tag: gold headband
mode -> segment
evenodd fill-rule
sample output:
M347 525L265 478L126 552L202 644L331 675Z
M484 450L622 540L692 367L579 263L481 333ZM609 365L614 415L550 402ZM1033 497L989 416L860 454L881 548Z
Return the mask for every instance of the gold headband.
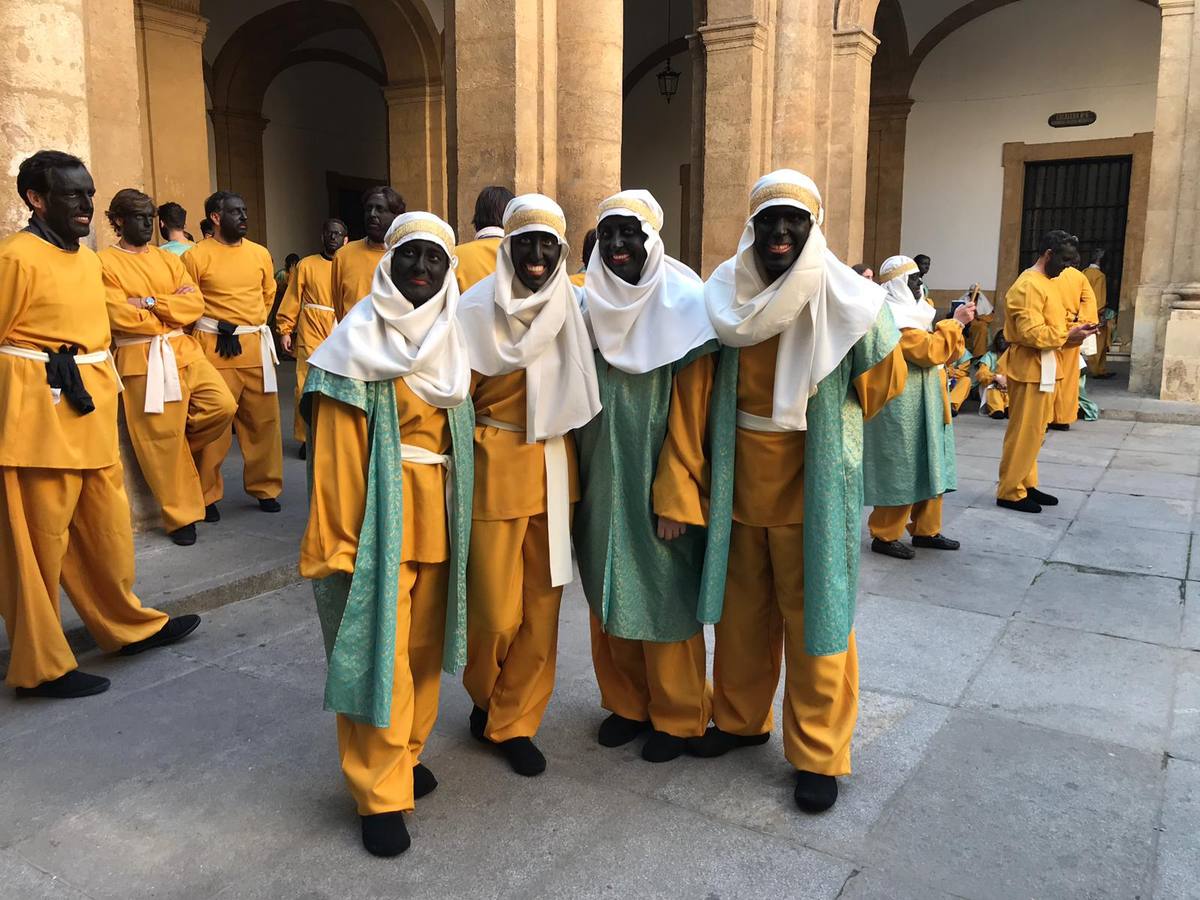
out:
M504 223L504 229L506 236L520 229L530 225L544 225L559 236L566 235L566 224L564 218L549 210L534 208L527 208L516 212Z
M810 191L798 185L790 183L779 183L766 186L753 194L750 199L750 210L756 210L763 204L770 201L784 199L796 201L806 207L816 220L821 218L822 205L818 197Z
M880 271L880 277L882 281L888 281L920 270L915 262L907 262L901 263L889 269Z
M616 209L626 209L648 222L657 232L662 230L662 220L645 201L635 198L618 195L602 202L599 206L598 219L603 218L606 212Z
M423 233L431 235L441 240L445 246L448 252L452 252L455 242L452 234L439 222L431 218L427 219L413 219L398 227L387 239L386 248L390 250L398 244L400 240L416 233Z

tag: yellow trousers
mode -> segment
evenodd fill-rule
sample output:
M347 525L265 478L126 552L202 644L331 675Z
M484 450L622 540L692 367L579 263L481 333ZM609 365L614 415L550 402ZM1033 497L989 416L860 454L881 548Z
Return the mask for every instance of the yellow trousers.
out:
M967 346L971 353L972 357L977 358L987 352L990 342L989 323L977 319L970 324L967 329Z
M651 722L654 729L678 737L697 737L704 734L711 717L711 693L706 680L706 653L703 630L685 641L659 642L622 639L605 633L599 619L592 613L590 620L592 656L603 708L627 719Z
M259 499L277 498L282 492L283 463L279 400L277 393L264 393L261 367L217 369L238 404L234 420L244 461L243 485L247 494ZM201 450L196 459L206 506L220 500L225 492L221 466L232 444L232 428L227 425L220 435Z
M942 521L943 494L911 505L891 507L876 506L870 516L868 522L871 535L884 541L897 541L902 538L907 524L907 531L914 536L934 536L940 533Z
M400 566L396 622L395 657L390 725L382 729L338 714L337 719L338 746L343 774L361 816L414 809L412 769L418 762L436 720L438 704L449 571L449 562L437 563L405 563Z
M142 606L132 590L134 578L134 550L129 506L120 463L103 469L82 470L0 467L0 607L12 650L6 683L13 687L32 687L72 671L78 666L62 631L59 606L60 582L86 627L101 648L109 652L157 633L167 621L167 614Z
M551 587L547 519L545 513L532 517L507 520L473 520L467 578L468 588L467 659L462 682L476 706L489 712L486 737L495 742L535 736L551 696L555 677L561 587Z
M295 369L296 381L294 393L295 407L293 425L293 436L296 441L302 444L307 442L307 427L300 413L300 401L303 393L303 389L308 370L308 358L311 353L297 342L294 346Z
M195 457L228 427L237 409L237 405L225 382L207 359L200 358L179 370L182 400L163 404L163 413L149 414L144 412L147 376L124 376L124 412L132 446L143 474L161 508L164 529L172 531L203 519L205 503Z
M970 394L971 388L971 381L969 376L962 376L957 379L953 388L949 390L948 394L952 409L957 412Z
M1019 382L1010 379L1008 392L1010 406L999 469L998 499L1020 500L1026 497L1028 489L1038 485L1037 459L1054 407L1054 394L1040 391L1037 383Z
M1062 377L1056 382L1053 405L1052 422L1056 424L1072 424L1078 420L1080 377L1080 347L1063 348L1061 355Z
M833 656L811 656L804 651L803 525L755 527L733 522L723 617L715 627L713 722L723 731L748 737L772 730L772 706L780 675L781 657L786 656L783 737L786 758L797 769L833 776L850 774L850 747L858 710L858 664L855 637L851 632L847 651Z
M1006 412L1009 407L1009 400L1007 392L996 389L987 390L982 399L985 406L985 411L989 414L996 412Z

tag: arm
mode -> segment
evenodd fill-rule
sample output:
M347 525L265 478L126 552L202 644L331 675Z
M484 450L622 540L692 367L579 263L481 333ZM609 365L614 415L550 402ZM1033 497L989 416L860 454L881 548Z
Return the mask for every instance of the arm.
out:
M130 297L128 292L114 275L106 266L102 266L102 277L105 289L105 298L110 327L113 331L127 334L154 335L161 333L162 327L160 320L150 311L132 303Z
M323 395L315 395L313 399L310 453L312 457L312 488L308 523L301 543L300 572L306 578L322 578L335 573L353 574L365 505L369 456L366 417L360 410Z
M666 439L660 452L657 469L652 488L652 506L656 515L675 523L703 526L707 524L707 498L709 487L709 470L704 445L715 367L716 354L708 354L693 361L675 375L672 386ZM665 537L664 530L660 524L660 537Z
M903 392L907 377L908 368L904 355L902 338L889 355L854 380L853 384L863 410L864 420L868 420L878 413L886 404Z
M947 364L961 357L965 344L962 328L953 318L941 321L932 333L917 329L907 328L902 330L900 344L905 360L923 368L931 368L935 366Z
M292 334L296 326L300 308L301 288L302 281L299 264L292 273L286 290L276 314L276 327L285 349L291 352L292 346Z
M29 281L20 261L11 257L0 258L0 344L6 343L10 333L27 308L29 300Z
M1099 321L1097 296L1086 276L1082 281L1082 290L1079 317L1079 322L1089 324L1097 324Z
M194 279L180 259L172 254L164 254L172 274L175 286L171 293L155 295L156 305L151 312L169 328L181 328L191 325L203 315L204 299Z
M1067 332L1046 321L1044 314L1046 295L1036 290L1031 282L1027 281L1012 287L1006 296L1007 318L1012 324L1015 335L1014 342L1039 350L1061 348L1067 340Z
M267 322L273 307L277 289L269 253L263 248L262 252L264 257L263 270L263 282L262 286L263 296L263 309L261 321Z
M338 322L343 318L346 311L343 307L340 284L340 266L339 261L342 254L339 252L334 255L331 266L331 291L330 295L335 312L335 318Z

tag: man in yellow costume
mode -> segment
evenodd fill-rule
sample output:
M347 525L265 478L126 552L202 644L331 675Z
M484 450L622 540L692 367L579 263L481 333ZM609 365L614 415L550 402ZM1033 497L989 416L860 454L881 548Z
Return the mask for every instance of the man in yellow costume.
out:
M101 649L130 655L178 641L198 627L198 615L174 617L142 605L132 590L135 563L132 527L117 439L117 396L121 386L108 349L111 342L100 263L92 251L79 243L90 231L95 186L82 160L63 152L42 150L19 164L17 191L32 214L27 228L0 241L0 584L0 610L12 649L6 680L19 697L76 698L106 691L110 680L80 671L62 630L59 612L60 584Z
M456 250L458 261L456 272L459 288L464 293L484 278L494 273L500 244L504 234L502 224L504 211L515 195L503 186L487 186L477 196L472 223L476 233L474 239L459 246Z
M470 724L473 736L498 747L516 773L533 777L545 771L546 759L533 742L554 687L559 609L563 586L573 578L570 544L571 504L580 497L572 431L588 423L601 410L592 348L576 291L565 271L568 252L564 214L554 200L539 194L525 194L510 202L503 217L505 233L498 255L496 272L474 286L463 298L460 315L471 359L473 399L476 417L475 488L468 583L468 650L463 682L474 703Z
M1058 498L1038 490L1037 457L1053 413L1056 384L1063 376L1059 363L1059 350L1066 346L1078 348L1085 338L1098 330L1094 324L1078 324L1068 329L1066 307L1058 278L1078 251L1075 237L1056 229L1046 234L1039 243L1040 255L1035 264L1021 274L1006 295L1004 335L1008 345L1007 355L1009 414L1000 463L996 505L1027 513L1041 513L1043 506L1057 505Z
M439 783L420 757L436 720L442 666L453 672L465 657L466 565L471 519L473 428L468 357L456 316L459 297L453 270L454 231L431 213L417 212L397 217L385 238L386 249L370 291L313 355L303 403L311 426L309 522L301 546L300 572L313 581L329 661L324 703L336 713L340 766L359 810L363 847L377 856L396 856L411 842L403 816Z
M306 454L306 434L304 422L299 413L299 404L308 367L307 359L332 331L337 322L332 297L332 259L347 240L346 226L339 218L326 220L322 227L322 252L301 259L294 270L276 316L276 324L284 351L295 354L296 370L294 436L300 445L299 455L302 460Z
M1081 354L1085 346L1090 352L1096 349L1097 340L1090 334L1083 344L1063 347L1059 352L1058 364L1062 376L1057 385L1054 398L1054 408L1049 428L1053 430L1069 430L1071 424L1078 420L1081 401L1081 370L1087 370ZM1068 329L1079 323L1096 325L1098 330L1097 300L1088 279L1079 267L1079 255L1077 250L1067 266L1056 278L1065 309Z
M1088 373L1091 378L1101 380L1112 378L1116 375L1106 369L1107 355L1112 343L1112 339L1115 326L1116 310L1108 304L1108 287L1106 274L1102 268L1106 252L1103 248L1097 247L1091 251L1090 263L1083 271L1091 286L1097 302L1097 316L1102 328L1097 335L1096 353L1087 357Z
M214 226L214 238L201 242L183 255L183 263L204 297L204 315L196 322L193 332L238 403L235 421L244 463L243 486L264 512L277 513L281 508L278 498L282 490L282 438L275 366L277 362L274 340L266 321L274 302L276 288L271 258L265 247L247 239L247 210L241 195L218 190L205 201L205 213ZM219 438L201 449L197 461L206 502L205 522L219 521L218 502L225 492L221 466L232 445L232 428L227 426Z
M384 239L395 217L406 212L405 200L391 187L382 185L367 189L362 198L366 236L362 239L350 242L337 251L332 262L331 275L332 295L336 318L340 320L345 317L353 306L371 290L374 274L380 260L385 252Z
M815 183L797 171L783 169L763 177L752 187L746 224L735 256L720 265L705 285L706 305L723 348L717 365L708 429L712 470L708 529L729 534L728 570L722 616L715 627L713 728L689 745L690 753L708 757L767 742L772 728L772 709L782 661L786 656L783 735L785 755L796 771L793 799L803 812L822 812L837 802L837 777L850 773L850 744L857 716L858 670L853 626L862 516L862 423L903 391L907 369L881 287L855 273L828 250L821 228L825 210Z
M165 529L176 544L188 547L196 542L196 523L205 517L205 499L194 457L224 432L236 412L236 403L223 379L209 362L198 340L185 332L204 312L204 299L176 253L150 245L156 207L150 197L134 189L122 189L112 199L106 216L119 239L117 244L100 251L109 321L115 338L117 367L124 383L123 404L131 443L143 474L159 504Z

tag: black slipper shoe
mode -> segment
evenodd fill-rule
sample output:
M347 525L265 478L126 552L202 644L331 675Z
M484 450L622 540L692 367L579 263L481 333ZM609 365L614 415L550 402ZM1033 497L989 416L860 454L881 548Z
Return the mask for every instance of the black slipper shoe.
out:
M913 536L912 543L914 547L929 549L947 550L954 551L960 549L960 542L950 539L939 533L932 536Z
M838 795L838 785L835 777L799 770L797 773L794 799L797 805L802 811L812 814L823 812L831 808L836 802Z
M1040 505L1030 497L1026 496L1020 500L1010 500L997 498L996 505L1005 508L1028 513L1039 513L1043 510Z
M142 640L127 645L121 648L119 653L124 656L132 656L148 650L169 645L181 640L193 632L200 623L200 617L193 613L170 618L156 634Z
M261 511L269 513L277 513L281 511L281 505L277 499L273 498L259 498L258 504Z
M709 727L702 737L686 739L686 748L689 755L704 758L712 758L721 756L734 749L763 745L770 739L770 732L748 736L736 735L723 731L714 725Z
M642 757L645 761L653 763L662 763L676 759L685 751L687 740L658 730L654 730L643 746Z
M1056 506L1059 502L1058 498L1052 495L1042 492L1036 488L1029 488L1027 491L1027 496L1041 506Z
M1051 423L1047 426L1049 430L1062 431L1070 431L1070 424L1064 423Z
M473 706L469 719L470 732L475 739L482 742L488 742L485 734L488 717L487 711L475 706Z
M546 759L529 737L519 737L500 742L496 744L504 755L515 773L528 777L533 777L542 774L546 768Z
M306 443L301 443L297 452L298 459L303 460L307 460L307 447Z
M70 699L95 695L108 690L111 684L108 678L74 670L57 678L32 687L16 687L15 692L17 697L36 697L56 699Z
M599 727L597 738L599 745L612 748L622 746L628 743L650 727L650 722L629 719L614 713L606 718Z
M402 853L410 847L411 841L402 812L390 812L360 817L363 848L373 855L379 857L394 857Z
M916 555L912 548L905 545L899 541L885 541L879 538L873 538L871 546L872 552L903 560L912 560Z
M418 763L413 769L414 798L419 799L426 796L434 791L438 787L438 782L436 778L433 774L425 765Z
M1002 411L996 411L989 414L989 418L997 420L1002 420L1006 418L1006 413Z
M205 510L204 522L209 523L219 522L221 518L220 512L216 503L206 505Z
M197 531L194 523L184 526L174 531L169 532L169 536L174 543L179 546L191 546L195 544L197 539Z

